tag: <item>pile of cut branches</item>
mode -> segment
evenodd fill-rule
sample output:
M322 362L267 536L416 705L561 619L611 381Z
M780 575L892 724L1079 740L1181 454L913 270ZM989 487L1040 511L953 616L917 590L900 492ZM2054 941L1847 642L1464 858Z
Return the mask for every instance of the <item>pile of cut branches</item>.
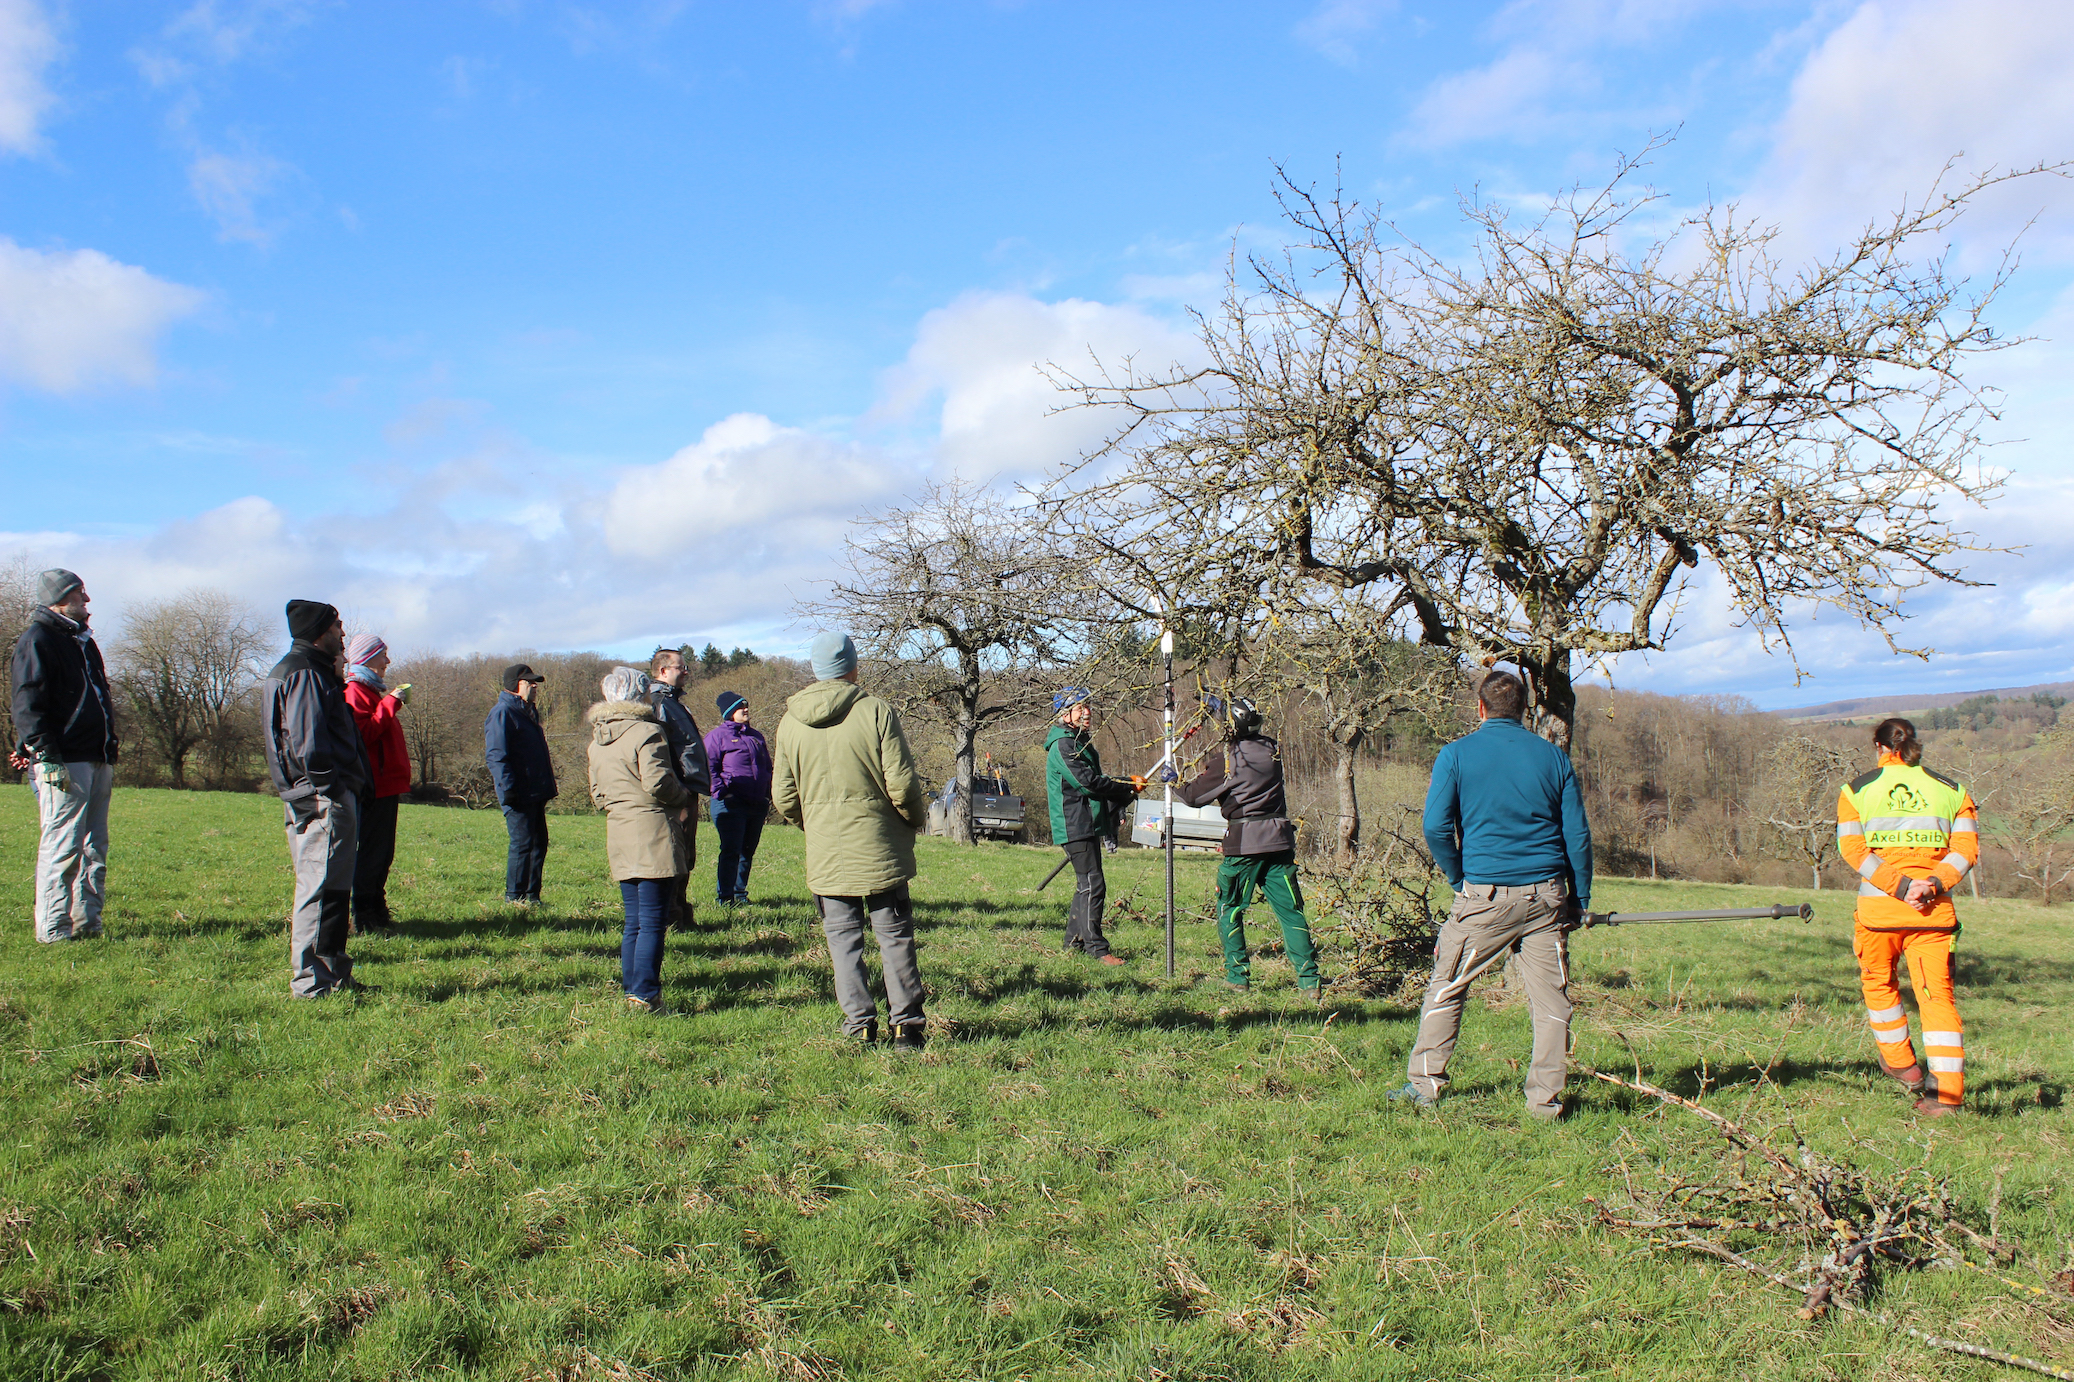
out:
M1654 1098L1698 1116L1719 1131L1733 1152L1698 1177L1658 1162L1640 1184L1625 1155L1621 1164L1631 1202L1618 1210L1590 1200L1602 1225L1645 1236L1659 1250L1707 1255L1800 1295L1799 1318L1813 1321L1833 1308L1869 1317L1941 1349L2074 1380L2074 1372L2018 1355L1940 1337L1894 1321L1862 1305L1880 1273L1983 1265L1968 1258L1969 1248L1997 1268L2015 1262L2019 1249L1995 1236L1993 1220L1985 1231L1966 1222L1948 1187L1925 1163L1899 1174L1876 1178L1815 1151L1789 1121L1791 1151L1785 1151L1712 1109L1643 1081L1586 1069L1595 1079Z
M1444 909L1437 911L1434 902L1435 877L1427 872L1408 875L1368 856L1358 856L1351 864L1338 865L1322 860L1306 866L1304 885L1312 905L1316 938L1332 954L1339 972L1333 987L1351 989L1371 997L1395 994L1411 976L1424 977L1430 970Z

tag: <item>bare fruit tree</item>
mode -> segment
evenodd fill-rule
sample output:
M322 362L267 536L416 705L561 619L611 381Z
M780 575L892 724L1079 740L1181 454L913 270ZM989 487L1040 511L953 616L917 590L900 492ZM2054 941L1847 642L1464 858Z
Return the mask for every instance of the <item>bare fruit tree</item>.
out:
M1360 755L1372 735L1397 716L1416 716L1444 735L1452 695L1464 684L1452 656L1393 635L1383 611L1367 601L1364 589L1322 590L1269 622L1248 659L1265 679L1315 700L1322 714L1322 728L1332 747L1337 817L1333 852L1341 865L1351 865L1361 849L1363 817L1355 774Z
M1251 592L1272 611L1309 586L1377 587L1408 634L1477 663L1510 662L1527 672L1536 728L1567 748L1575 715L1578 663L1667 645L1692 582L1710 570L1743 622L1790 652L1789 619L1822 605L1887 631L1913 588L1965 581L1961 558L1982 546L1949 515L1999 488L1977 457L1992 404L1963 374L1976 355L2007 345L1985 316L2011 265L1977 285L1955 275L1942 257L1945 234L1983 187L2057 166L1938 184L1827 256L1790 270L1773 255L1776 231L1715 204L1663 224L1663 197L1635 185L1654 144L1598 188L1577 188L1529 220L1473 199L1461 207L1473 252L1452 258L1401 237L1378 211L1284 181L1281 200L1296 241L1283 257L1235 263L1221 309L1198 320L1206 366L1150 372L1129 361L1053 378L1082 405L1124 411L1120 429L1049 491L1065 522L1119 559L1158 560L1174 585Z
M1755 813L1789 857L1810 867L1812 888L1820 890L1821 867L1836 842L1838 794L1851 774L1851 760L1841 748L1803 735L1788 735L1766 751Z
M799 604L797 617L852 632L864 653L898 674L888 689L898 704L943 718L952 731L958 802L949 819L953 838L970 843L973 773L978 739L990 725L1049 711L1049 670L1078 660L1086 647L1074 634L1081 626L1062 595L1070 565L1031 513L1011 509L998 497L957 482L929 487L915 503L858 518L845 544L845 575L833 582L826 598Z
M32 568L27 552L18 552L0 565L0 635L10 656L15 642L28 624L35 608L34 599L38 572ZM0 701L0 733L4 733L7 749L11 751L16 745L10 682L9 695ZM14 780L20 775L0 754L0 771L9 780Z
M175 788L187 786L187 762L199 747L213 748L220 767L248 744L237 743L237 713L258 677L258 660L274 643L250 608L220 591L193 590L169 600L136 606L125 616L123 634L115 650L115 676L144 734L167 762Z

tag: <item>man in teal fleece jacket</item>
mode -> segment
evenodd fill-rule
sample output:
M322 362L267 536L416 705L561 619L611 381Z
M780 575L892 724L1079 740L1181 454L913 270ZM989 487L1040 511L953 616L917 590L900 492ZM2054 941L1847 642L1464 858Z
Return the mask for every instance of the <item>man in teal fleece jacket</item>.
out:
M1393 1095L1428 1106L1443 1092L1466 993L1473 980L1516 953L1533 1023L1533 1052L1524 1088L1530 1114L1561 1117L1570 1022L1565 926L1589 901L1592 878L1592 837L1568 754L1521 725L1526 689L1518 678L1500 671L1485 678L1478 691L1480 728L1441 749L1434 767L1422 825L1428 846L1456 894L1439 939L1404 1089Z

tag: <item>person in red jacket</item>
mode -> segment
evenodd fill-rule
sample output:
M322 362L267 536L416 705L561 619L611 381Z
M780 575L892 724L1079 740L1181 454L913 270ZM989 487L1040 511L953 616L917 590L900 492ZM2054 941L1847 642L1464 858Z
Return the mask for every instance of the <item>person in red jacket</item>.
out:
M363 632L346 640L347 679L345 693L367 751L373 774L374 788L361 810L351 903L354 929L360 933L394 927L386 896L386 884L395 854L399 802L411 781L409 754L397 711L408 699L408 686L391 691L383 680L391 661L383 639Z

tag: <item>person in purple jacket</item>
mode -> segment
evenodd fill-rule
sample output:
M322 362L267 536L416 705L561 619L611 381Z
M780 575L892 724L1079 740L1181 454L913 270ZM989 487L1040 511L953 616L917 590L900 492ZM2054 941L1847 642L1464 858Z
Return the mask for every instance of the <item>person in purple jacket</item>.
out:
M720 905L748 904L748 882L755 854L769 809L772 789L772 760L764 735L750 726L751 714L746 698L734 692L723 692L715 699L721 720L703 739L711 773L710 815L719 841L716 874L716 897Z

